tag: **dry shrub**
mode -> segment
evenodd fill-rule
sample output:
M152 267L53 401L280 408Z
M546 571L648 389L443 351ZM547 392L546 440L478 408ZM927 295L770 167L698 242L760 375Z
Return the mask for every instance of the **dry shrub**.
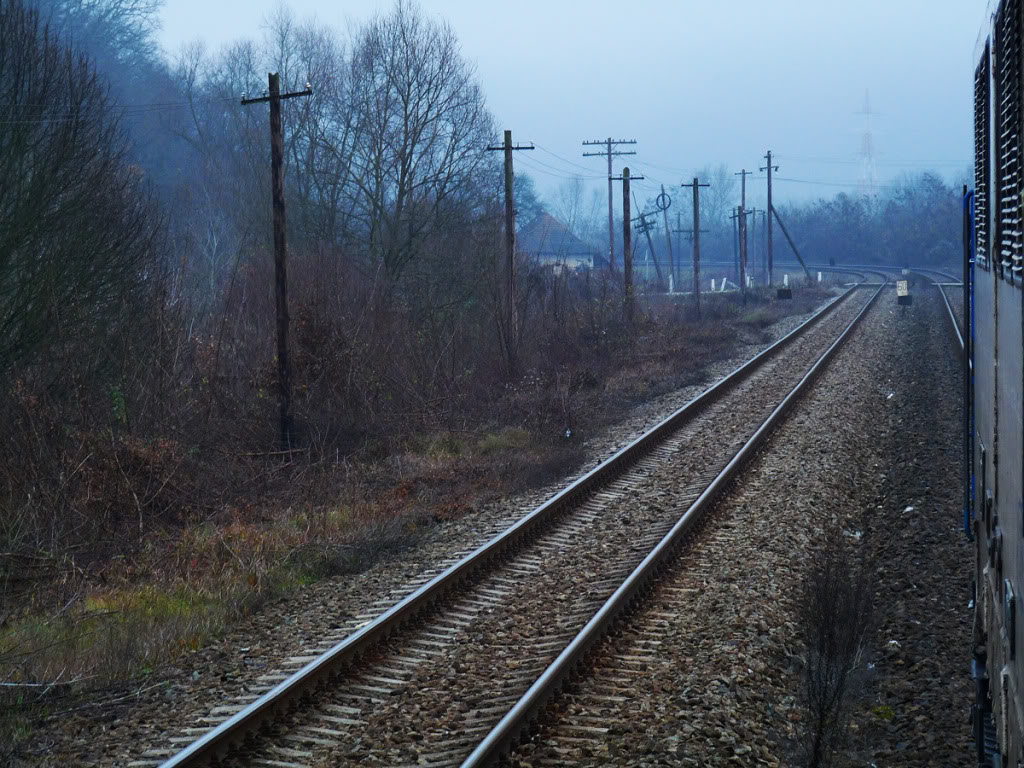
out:
M860 679L872 630L873 593L866 545L856 546L859 536L847 534L839 525L831 525L810 555L798 606L800 625L805 636L806 654L802 685L802 701L807 713L802 741L809 768L825 768L831 765L835 755L845 745L851 709L858 695Z

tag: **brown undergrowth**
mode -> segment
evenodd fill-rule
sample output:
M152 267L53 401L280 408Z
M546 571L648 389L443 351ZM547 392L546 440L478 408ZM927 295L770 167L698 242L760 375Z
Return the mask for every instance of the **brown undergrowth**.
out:
M77 694L121 686L203 644L230 625L301 583L364 570L381 558L410 547L435 523L469 514L482 503L563 477L581 462L583 439L645 399L706 379L706 365L728 356L739 342L759 341L765 326L787 314L807 312L824 299L825 292L809 288L790 303L755 298L745 307L730 296L707 300L701 322L688 318L686 305L649 302L632 332L605 321L571 337L539 336L524 359L524 371L511 381L482 373L461 377L458 388L410 413L408 401L388 408L388 382L371 383L372 371L359 371L373 399L372 412L338 426L313 396L338 375L339 352L323 345L336 331L319 318L315 336L300 326L296 416L301 438L299 450L283 453L272 449L273 402L266 365L256 369L245 385L225 380L210 341L192 347L194 373L158 408L165 416L143 425L119 389L106 391L106 422L86 412L98 406L61 386L55 396L29 376L15 381L3 403L12 435L0 455L0 679L7 735L16 737L35 716L60 710Z

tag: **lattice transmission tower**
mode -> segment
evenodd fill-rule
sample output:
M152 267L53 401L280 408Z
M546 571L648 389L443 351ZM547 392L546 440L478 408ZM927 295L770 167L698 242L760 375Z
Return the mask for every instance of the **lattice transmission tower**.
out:
M866 88L863 109L858 113L864 116L864 127L861 140L860 159L860 169L858 182L859 190L863 195L872 196L877 193L877 179L874 143L871 122L872 112L869 92Z

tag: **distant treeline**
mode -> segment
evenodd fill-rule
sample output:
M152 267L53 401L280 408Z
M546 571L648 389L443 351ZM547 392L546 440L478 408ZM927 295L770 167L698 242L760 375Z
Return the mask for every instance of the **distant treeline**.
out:
M915 175L902 177L883 193L875 196L854 195L841 193L832 198L801 205L789 204L780 207L779 212L805 258L818 262L833 260L837 263L879 263L903 265L953 265L962 258L962 216L961 187L946 184L936 173L925 172ZM784 241L775 243L776 253L787 253L788 246Z
M840 192L834 196L801 203L786 202L785 186L775 188L775 206L804 259L817 263L951 264L961 259L961 184L949 184L933 171L903 175L874 194ZM588 197L580 180L563 184L548 201L539 201L528 179L517 206L525 219L547 209L604 258L608 251L606 193L593 190ZM696 174L712 183L701 194L702 258L713 261L733 261L737 246L733 213L740 200L739 185L726 165L706 166ZM763 209L748 216L749 261L762 266L766 249L766 229ZM689 230L692 226L692 209L688 192L679 193L678 187L672 194L669 227ZM662 214L655 214L652 242L661 264L667 260ZM792 251L777 223L773 227L775 257L792 261ZM681 255L683 265L691 258L692 246L688 235L675 234L674 252ZM643 260L649 248L643 235L633 235L634 260ZM616 261L621 264L622 234L621 215L616 217ZM654 198L640 201L642 210L657 211ZM683 214L676 219L677 206Z

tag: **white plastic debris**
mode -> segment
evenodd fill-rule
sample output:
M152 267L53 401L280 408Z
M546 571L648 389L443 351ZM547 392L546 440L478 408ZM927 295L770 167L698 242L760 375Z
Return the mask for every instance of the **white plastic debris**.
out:
M914 512L914 507L912 506L908 506L904 509L904 513Z
M890 392L886 399L888 400L892 398L894 396L894 392Z

